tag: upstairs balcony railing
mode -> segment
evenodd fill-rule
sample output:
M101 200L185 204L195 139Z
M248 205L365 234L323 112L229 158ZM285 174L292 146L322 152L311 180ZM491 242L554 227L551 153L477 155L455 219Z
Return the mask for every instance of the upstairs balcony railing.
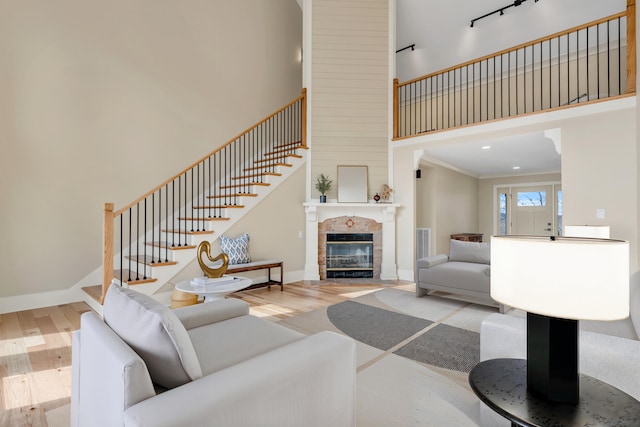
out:
M243 197L257 196L251 192L256 186L267 185L268 176L279 175L278 168L284 164L287 157L295 155L296 149L306 147L306 88L301 96L271 115L232 139L134 201L115 211L113 203L106 203L104 213L103 262L103 280L102 299L112 280L120 283L136 284L154 280L150 276L150 267L173 264L171 253L175 250L194 248L189 243L189 235L210 233L209 221L223 220L227 209L239 208Z
M394 140L499 119L567 107L600 100L635 94L635 0L630 0L626 11L437 72L402 83L394 79Z

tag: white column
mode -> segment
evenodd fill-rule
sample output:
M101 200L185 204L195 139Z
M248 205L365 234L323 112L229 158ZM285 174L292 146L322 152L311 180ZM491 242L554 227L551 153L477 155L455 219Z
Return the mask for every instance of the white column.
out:
M317 206L310 205L305 207L306 221L306 248L304 280L320 280L318 258L318 223Z
M395 280L398 278L397 273L397 267L395 258L396 254L395 245L396 245L395 230L395 220L396 206L388 206L383 209L382 246L383 244L380 279L385 280Z

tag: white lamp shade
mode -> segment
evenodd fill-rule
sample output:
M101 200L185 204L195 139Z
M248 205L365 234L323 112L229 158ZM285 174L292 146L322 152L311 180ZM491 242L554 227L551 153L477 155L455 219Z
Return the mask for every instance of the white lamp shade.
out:
M626 318L629 313L629 265L628 242L617 240L554 237L520 236L493 236L491 240L491 297L498 302L533 313L565 319L614 320Z

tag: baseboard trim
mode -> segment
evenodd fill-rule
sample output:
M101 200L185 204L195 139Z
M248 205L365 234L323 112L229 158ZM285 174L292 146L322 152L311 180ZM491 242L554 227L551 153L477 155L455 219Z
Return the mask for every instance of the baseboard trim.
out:
M85 301L82 292L72 288L58 291L52 291L29 294L0 298L0 314L29 310L75 302Z

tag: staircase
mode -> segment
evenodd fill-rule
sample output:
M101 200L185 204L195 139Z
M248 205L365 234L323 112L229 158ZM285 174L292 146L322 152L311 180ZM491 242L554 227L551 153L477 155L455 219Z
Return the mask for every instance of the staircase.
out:
M301 96L193 164L128 205L116 211L112 203L105 203L102 279L103 285L82 288L87 295L85 299L90 306L100 312L103 299L110 284L133 286L140 291L168 303L170 292L157 293L165 284L195 259L197 246L204 240L215 241L305 162L306 144L306 92L303 88Z

